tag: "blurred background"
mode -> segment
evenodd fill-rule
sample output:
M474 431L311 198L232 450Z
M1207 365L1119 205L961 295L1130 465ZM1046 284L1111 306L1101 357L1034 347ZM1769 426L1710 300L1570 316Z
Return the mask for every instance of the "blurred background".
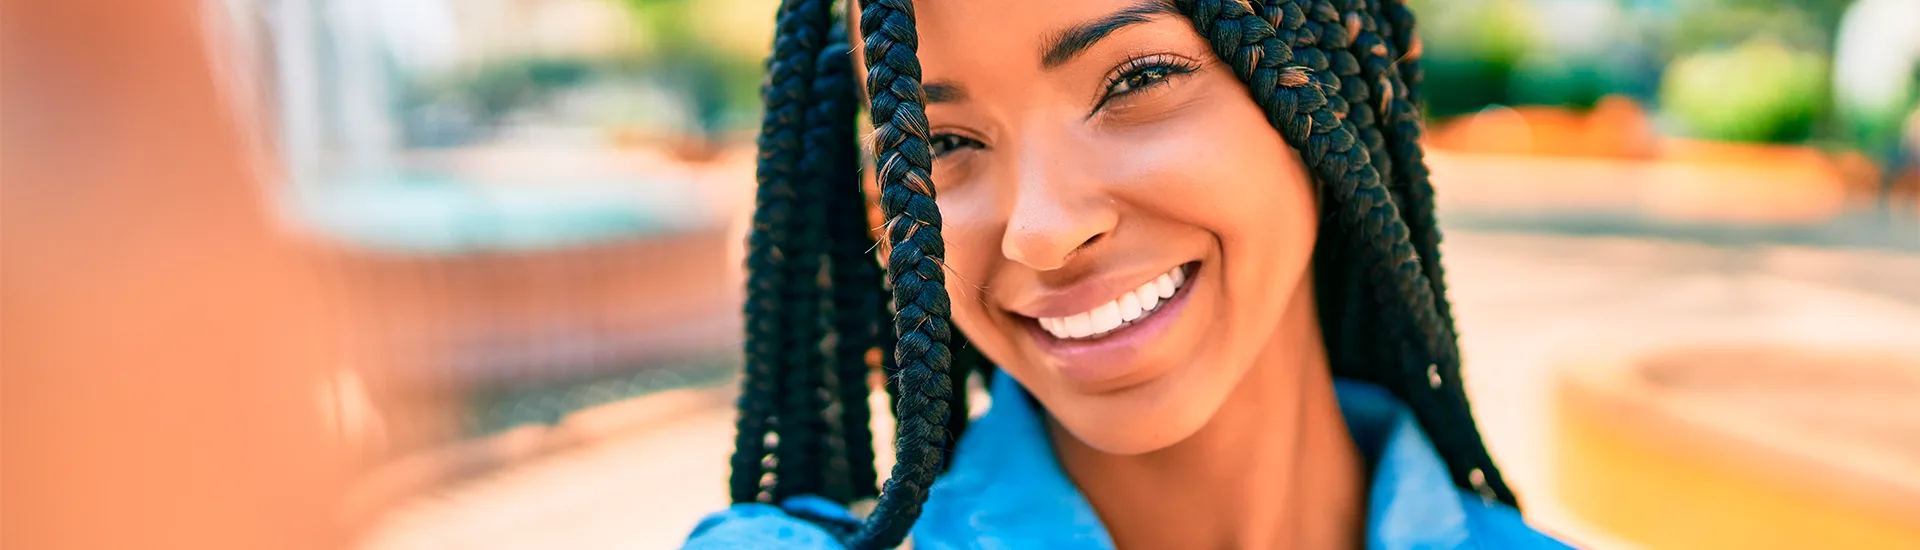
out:
M80 1L9 4L5 25L0 306L6 547L13 548L675 548L702 515L723 507L741 336L742 241L752 201L757 100L777 2L769 0L232 0L127 2ZM1410 0L1421 18L1430 152L1470 392L1490 445L1538 526L1588 548L1920 548L1920 0Z

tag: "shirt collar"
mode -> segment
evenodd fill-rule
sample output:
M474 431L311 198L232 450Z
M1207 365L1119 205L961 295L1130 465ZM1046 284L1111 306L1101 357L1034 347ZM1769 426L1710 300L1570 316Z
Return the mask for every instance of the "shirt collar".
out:
M1012 378L1003 374L993 377L991 410L973 422L959 443L952 467L936 483L913 533L915 548L1050 548L1066 550L1113 550L1113 544L1094 510L1060 468L1038 411L1027 392ZM1357 381L1336 380L1335 391L1351 435L1371 468L1367 533L1367 548L1381 550L1460 547L1468 544L1467 515L1445 466L1407 408L1383 388Z

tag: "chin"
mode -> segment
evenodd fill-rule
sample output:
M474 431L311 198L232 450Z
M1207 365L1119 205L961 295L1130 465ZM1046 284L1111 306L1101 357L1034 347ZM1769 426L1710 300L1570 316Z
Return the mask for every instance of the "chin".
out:
M1152 391L1130 392L1117 394L1079 397L1092 402L1075 403L1070 414L1054 414L1055 418L1068 433L1086 446L1104 453L1116 455L1138 455L1162 450L1187 439L1197 432L1210 420L1218 405L1217 400L1197 399L1193 396L1160 395Z
M1141 419L1141 422L1097 422L1078 431L1071 425L1065 426L1075 439L1095 450L1108 454L1125 456L1146 454L1168 448L1192 436L1204 422L1190 423L1171 423L1161 419Z

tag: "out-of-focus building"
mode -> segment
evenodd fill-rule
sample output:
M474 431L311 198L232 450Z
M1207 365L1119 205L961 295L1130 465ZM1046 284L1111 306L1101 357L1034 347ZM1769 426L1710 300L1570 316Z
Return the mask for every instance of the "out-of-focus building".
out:
M739 333L735 206L751 179L742 150L689 161L675 146L700 124L689 115L701 99L675 87L674 75L649 72L650 51L664 47L633 3L610 0L232 0L226 10L238 29L232 54L247 89L257 92L279 162L273 195L284 225L315 249L350 341L333 408L370 472L404 462L413 463L400 492L481 471L461 442L521 425L551 423L569 412L664 387L710 382L729 373Z

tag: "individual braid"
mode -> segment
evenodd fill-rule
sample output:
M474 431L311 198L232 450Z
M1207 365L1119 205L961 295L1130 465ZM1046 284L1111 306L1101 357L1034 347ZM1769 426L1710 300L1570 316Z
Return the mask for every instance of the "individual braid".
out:
M1376 174L1388 185L1389 195L1398 203L1400 193L1390 177L1392 166L1372 98L1377 92L1359 55L1367 45L1370 36L1366 29L1369 18L1360 17L1360 3L1354 0L1318 1L1303 9L1303 27L1313 30L1292 41L1296 52L1325 52L1327 68L1339 86L1321 89L1330 96L1328 108L1338 118L1349 121ZM1339 308L1339 316L1323 314L1323 318L1345 325L1333 342L1342 346L1341 353L1328 352L1337 364L1383 365L1408 363L1404 349L1374 345L1362 335L1385 333L1401 335L1407 334L1384 319L1386 309L1366 307L1370 287L1364 277L1355 272L1363 258L1351 253L1340 232L1326 232L1317 247L1316 270L1327 275L1316 279L1316 285L1330 285L1328 290L1340 295L1335 301L1322 301L1323 308ZM1392 384L1388 372L1348 374L1384 385ZM1308 54L1304 62L1317 70L1319 55ZM1279 23L1272 17L1263 17L1271 26Z
M1441 237L1435 216L1434 191L1420 144L1421 118L1417 109L1420 100L1417 86L1422 77L1414 15L1402 0L1368 0L1376 3L1387 2L1378 9L1383 28L1393 42L1388 51L1396 74L1385 75L1393 87L1391 117L1382 123L1390 137L1392 151L1399 169L1397 177L1407 185L1409 192L1406 209L1413 240L1420 253L1423 265L1434 288L1438 313L1452 327L1453 318L1444 280L1444 270L1438 247Z
M1339 124L1361 142L1345 153L1347 163L1356 175L1344 177L1320 175L1321 180L1335 182L1336 190L1345 191L1345 185L1355 185L1355 192L1368 199L1359 207L1346 203L1344 192L1322 197L1328 217L1318 248L1341 251L1327 255L1331 270L1346 284L1344 308L1350 316L1344 341L1334 344L1348 351L1348 362L1333 363L1336 373L1389 386L1399 379L1392 370L1358 368L1346 373L1349 367L1401 365L1417 361L1418 351L1401 346L1380 346L1373 344L1383 332L1391 342L1420 341L1422 333L1417 322L1410 326L1391 312L1417 310L1420 299L1405 292L1379 292L1382 287L1406 286L1405 274L1390 266L1398 262L1399 252L1378 250L1379 245L1395 246L1396 240L1367 233L1393 229L1390 225L1367 223L1355 225L1355 220L1399 220L1389 207L1393 202L1392 186L1379 169L1386 163L1373 157L1378 150L1367 138L1369 112L1353 110L1366 108L1369 87L1357 80L1359 66L1346 48L1352 44L1347 18L1328 0L1297 2L1299 16L1281 17L1282 23L1300 26L1292 41L1296 64L1327 78L1314 80L1312 93L1328 95L1325 108ZM1332 153L1326 148L1314 148L1310 137L1302 158L1312 166ZM1362 170L1355 158L1364 151L1368 169ZM1323 124L1306 131L1319 130L1337 134ZM1287 29L1276 29L1277 38L1283 40Z
M1390 84L1383 80L1392 68L1385 58L1385 41L1376 33L1377 23L1374 17L1364 15L1377 11L1370 6L1379 0L1344 0L1339 23L1346 43L1345 49L1336 53L1337 69L1342 75L1342 90L1349 103L1348 117L1359 130L1361 140L1366 146L1377 173L1385 175L1395 174L1396 160L1388 149L1381 118L1386 109L1377 98L1390 97ZM1398 178L1388 177L1389 189L1396 194L1396 203L1403 203L1400 192L1403 182Z
M1368 80L1380 82L1380 96L1374 101L1384 106L1380 124L1386 137L1397 197L1421 266L1432 289L1434 310L1445 332L1427 365L1431 372L1419 373L1420 363L1410 364L1417 372L1402 373L1401 382L1412 387L1403 398L1433 413L1420 415L1422 426L1432 435L1440 452L1453 468L1456 484L1470 486L1489 497L1517 507L1519 503L1492 460L1481 437L1460 377L1461 363L1454 320L1446 290L1444 269L1439 248L1441 233L1435 216L1434 189L1419 140L1423 130L1419 108L1420 54L1414 16L1402 0L1364 0L1363 10L1369 17L1360 20L1362 27L1378 32L1386 44L1372 44L1373 36L1363 37L1369 43L1354 47L1357 54L1364 52ZM1445 384L1450 391L1430 391L1434 384ZM1420 389L1423 379L1429 387ZM1477 470L1482 479L1473 479Z
M1352 273L1352 252L1334 232L1323 231L1318 234L1313 253L1313 263L1316 297L1323 332L1326 337L1329 359L1332 364L1369 363L1375 362L1361 357L1377 352L1378 346L1359 346L1360 339L1350 336L1362 332L1366 314L1374 311L1360 306L1366 303L1360 278ZM1255 3L1252 7L1269 26L1276 30L1278 41L1291 47L1298 37L1292 33L1280 34L1280 30L1299 28L1305 24L1306 16L1300 5L1291 2L1271 1ZM1284 71L1286 85L1295 86L1307 83L1306 67L1288 72ZM1327 214L1323 214L1322 224L1327 221Z
M1392 68L1385 60L1378 58L1383 40L1375 32L1379 26L1365 0L1337 0L1317 3L1312 11L1323 29L1321 42L1297 44L1298 48L1326 48L1333 52L1336 72L1341 76L1340 92L1349 110L1347 117L1353 124L1394 204L1403 208L1407 195L1404 183L1393 176L1397 161L1391 154L1381 126L1384 110L1381 99L1391 96L1390 87L1380 80ZM1366 335L1384 332L1406 338L1407 332L1391 317L1393 308L1366 308L1354 303L1346 308L1354 318L1347 320L1347 333L1340 335L1348 355L1347 360L1369 365L1398 365L1425 364L1425 354L1413 353L1404 348L1369 345ZM1409 378L1400 368L1348 375L1391 387L1402 384ZM1356 267L1342 266L1347 269L1331 275L1345 282L1348 300L1356 294L1368 294L1371 287L1347 273ZM1357 257L1326 254L1348 264L1359 261ZM1323 239L1322 244L1337 249L1346 247Z
M1386 385L1391 383L1384 374L1370 371L1341 372L1345 365L1381 365L1402 363L1398 349L1371 343L1376 339L1365 336L1392 330L1384 329L1383 308L1369 307L1371 291L1360 264L1360 256L1342 231L1322 230L1316 241L1313 264L1317 303L1330 364L1338 374ZM1262 19L1276 30L1277 39L1299 51L1313 47L1328 30L1342 33L1330 39L1351 43L1347 17L1321 8L1277 1L1260 3L1257 7ZM1382 173L1386 160L1382 147L1376 147L1377 131L1368 127L1374 118L1366 100L1373 88L1355 78L1343 58L1336 71L1341 76L1338 90L1348 112L1345 116L1357 129L1377 173ZM1334 209L1322 204L1323 226L1336 225L1339 219ZM1314 28L1310 35L1290 34L1289 28ZM1337 19L1340 28L1328 28ZM1314 17L1308 18L1308 10L1316 11ZM1297 85L1297 77L1287 85Z
M947 436L944 451L950 456L955 449L958 441L964 433L969 421L969 399L968 380L971 375L991 369L990 363L979 350L966 340L963 334L956 333L952 347L953 359L949 370L951 390L948 402L949 415L946 425ZM953 462L949 460L942 463L942 471Z
M1356 112L1377 104L1386 115L1380 123L1390 143L1385 150L1370 147L1376 165L1387 178L1392 197L1407 225L1417 258L1433 292L1435 313L1441 322L1426 332L1437 336L1427 354L1407 354L1390 362L1403 368L1380 374L1391 379L1383 381L1419 412L1422 424L1434 437L1437 450L1453 465L1478 465L1483 479L1473 480L1473 468L1453 468L1456 482L1512 499L1479 438L1464 391L1460 391L1457 336L1452 334L1453 321L1446 299L1437 245L1439 232L1432 214L1432 189L1419 144L1419 117L1396 62L1417 60L1401 54L1373 31L1384 31L1391 37L1396 20L1403 27L1397 35L1410 38L1412 18L1403 6L1396 6L1398 17L1389 14L1377 0L1344 0L1346 31L1353 36L1349 49L1360 60L1362 81L1375 83L1374 94L1355 94L1351 88L1345 90ZM1448 391L1432 391L1449 381L1454 382Z
M818 74L818 54L825 49L832 27L831 0L801 0L798 34L803 38L785 62L794 64L804 76L793 83L804 96L801 112L803 126L798 179L792 185L796 192L789 238L794 244L783 257L790 271L785 304L782 309L789 344L784 350L784 388L776 394L781 448L775 453L777 482L770 494L776 503L793 496L824 493L829 452L826 412L829 398L822 366L827 357L821 346L828 325L821 312L826 276L822 271L825 252L823 203L831 193L818 181L839 168L828 147L817 146L818 140L833 133L808 119L822 102L811 96Z
M894 328L899 337L894 350L899 388L896 464L881 493L876 508L849 543L853 550L888 548L899 545L918 516L935 477L945 459L946 430L952 386L948 371L952 359L948 346L952 336L949 298L944 285L942 223L934 198L928 128L917 56L918 41L911 0L863 0L860 6L864 56L869 68L866 84L874 127L873 140L888 246L887 271L896 310Z
M826 3L815 0L787 0L782 3L777 19L774 51L763 93L766 109L758 147L756 207L749 239L745 363L730 484L731 498L737 503L760 501L764 497L768 458L778 455L776 447L804 447L807 426L785 426L779 413L793 405L787 397L792 388L779 377L807 368L793 362L812 348L812 342L798 339L789 324L792 309L812 310L814 282L796 269L793 259L809 255L801 250L796 225L811 222L799 219L818 216L803 211L796 190L803 135L814 64L813 56L825 38ZM775 463L775 471L792 465Z
M880 354L883 379L883 388L886 392L889 415L898 418L902 391L900 384L900 373L896 355L889 350L885 350ZM880 311L883 319L894 319L896 309L891 298L892 292L891 283L883 279L883 286L889 299L884 300ZM878 328L881 342L897 342L899 336L892 323L884 323Z
M846 25L833 24L827 46L816 60L817 75L813 89L815 105L809 115L809 146L823 149L821 157L832 162L810 178L811 184L825 187L830 296L824 313L832 319L832 349L827 369L835 375L837 403L840 408L839 439L842 454L834 460L834 469L844 469L843 491L830 480L824 496L842 503L878 494L868 399L870 395L868 353L877 345L881 284L880 271L872 252L875 243L867 226L865 197L859 186L856 116L859 102Z
M1397 70L1387 76L1395 91L1390 101L1392 115L1386 126L1400 179L1409 191L1405 209L1413 241L1434 292L1436 313L1449 329L1454 326L1439 248L1441 235L1434 213L1434 191L1419 142L1422 131L1417 92L1421 76L1418 41L1413 14L1401 0L1387 0L1376 13L1393 46L1387 48ZM1438 412L1420 417L1423 428L1434 434L1436 448L1452 464L1478 464L1479 468L1453 471L1456 484L1473 486L1487 496L1518 507L1517 499L1496 467L1478 435L1477 423L1460 381L1461 364L1456 337L1447 339L1443 354L1433 360L1434 374L1457 390L1442 393L1415 392L1418 401L1438 401L1430 407ZM1476 469L1482 479L1471 478Z

